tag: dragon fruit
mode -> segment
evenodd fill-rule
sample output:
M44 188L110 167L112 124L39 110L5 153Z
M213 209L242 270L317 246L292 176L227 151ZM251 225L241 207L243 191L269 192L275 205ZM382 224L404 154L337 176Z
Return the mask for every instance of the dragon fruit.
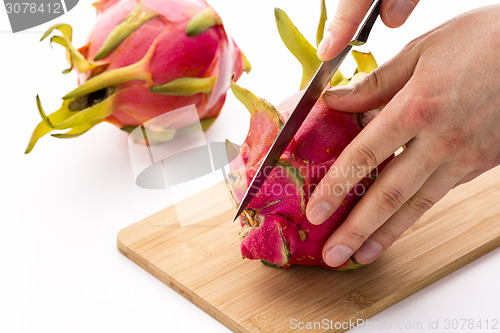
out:
M240 218L241 227L241 251L244 258L253 259L260 259L265 263L287 268L292 264L320 266L329 268L322 259L322 247L331 234L346 218L348 214L377 176L377 170L362 179L347 196L339 209L321 225L313 225L306 218L305 210L308 199L317 185L342 151L357 135L378 110L360 114L339 112L328 107L320 98L260 189ZM237 203L241 201L248 186L287 118L303 92L296 93L276 108L266 101L255 96L251 92L233 83L231 87L235 95L247 108L251 114L249 134L239 150L228 149L228 154L231 161L228 179L233 197ZM301 87L306 86L311 79L320 63L316 56L316 51L298 31L283 11L276 9L276 18L281 37L287 46L303 65L304 72ZM347 79L338 71L333 78L329 86L351 84L361 78L378 66L370 53L352 52L358 67L352 79ZM363 266L350 259L335 269L342 270L357 268ZM317 40L321 40L322 26L327 17L323 13ZM386 162L377 168L381 170Z
M62 34L51 36L50 41L64 46L70 67L62 73L69 73L74 67L79 76L79 86L64 96L61 108L47 117L37 96L37 104L42 120L34 130L26 151L30 152L39 138L55 130L68 130L64 133L51 134L59 138L71 138L83 134L99 123L106 121L128 132L158 116L189 105L195 105L204 131L210 126L218 115L224 103L231 76L239 77L243 71L250 71L250 65L232 39L227 36L219 16L204 0L101 0L94 4L97 11L97 20L88 38L88 43L77 50L72 45L72 27L66 24L55 24L43 35L42 40L57 30ZM154 123L154 128L148 128L148 140L156 142L167 141L173 138L176 133L189 126L192 121L177 115L173 117L162 117L162 123Z

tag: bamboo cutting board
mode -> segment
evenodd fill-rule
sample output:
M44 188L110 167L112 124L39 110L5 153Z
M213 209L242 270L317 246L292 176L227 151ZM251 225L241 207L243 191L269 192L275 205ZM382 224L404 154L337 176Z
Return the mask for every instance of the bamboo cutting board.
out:
M239 223L233 223L234 208L217 211L217 207L223 207L226 185L222 183L200 193L184 203L202 205L206 216L202 216L202 222L180 226L175 207L169 207L121 231L118 235L118 248L126 256L235 332L296 332L301 330L291 329L290 321L309 322L331 320L332 332L342 332L341 324L351 320L366 319L493 249L500 246L500 168L496 168L469 183L456 188L427 213L373 264L356 271L341 272L331 271L315 267L295 267L285 270L266 266L257 261L242 260L239 250Z

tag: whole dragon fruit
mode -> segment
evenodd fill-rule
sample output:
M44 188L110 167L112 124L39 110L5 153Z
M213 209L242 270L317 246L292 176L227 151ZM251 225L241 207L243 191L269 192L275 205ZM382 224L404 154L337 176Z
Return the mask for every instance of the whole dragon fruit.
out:
M240 234L242 238L241 249L244 258L259 259L266 263L287 268L292 264L321 266L329 269L322 259L322 247L334 230L344 221L351 210L374 180L376 176L376 170L361 180L347 196L338 210L321 225L313 225L306 218L305 210L308 199L317 185L343 150L356 136L377 111L359 114L339 112L330 108L320 99L315 105L307 118L279 160L276 166L240 218L242 229ZM269 103L233 83L232 89L237 98L247 107L251 114L249 133L240 150L228 149L228 154L231 161L228 178L233 196L237 202L241 201L250 183L288 116L302 94L300 92L292 96L276 108ZM314 47L302 36L288 18L285 13L278 9L276 15L279 31L287 47L298 57L304 68L302 88L309 82L319 64ZM363 77L377 66L370 53L352 52L358 66L353 79L348 80L338 71L331 82L331 86L349 84ZM350 259L336 269L342 270L356 268L362 266ZM321 40L322 24L317 40ZM324 21L327 15L322 15Z
M190 105L195 105L204 131L210 126L218 115L224 103L231 76L239 77L243 71L250 71L250 66L232 39L227 36L219 16L204 0L101 0L94 4L97 11L97 20L88 38L88 43L77 50L72 45L72 28L66 24L53 25L43 36L42 41L57 29L63 35L53 35L49 41L64 46L70 67L62 73L69 73L74 67L79 75L79 86L64 96L61 108L48 116L44 112L37 95L37 104L42 120L34 130L26 151L30 152L39 138L55 130L69 130L64 133L51 135L60 138L71 138L81 135L100 122L107 121L129 132L147 121L165 113ZM163 123L154 123L154 128L148 128L148 139L157 142L171 140L179 130L193 122L177 115L173 117L162 117Z

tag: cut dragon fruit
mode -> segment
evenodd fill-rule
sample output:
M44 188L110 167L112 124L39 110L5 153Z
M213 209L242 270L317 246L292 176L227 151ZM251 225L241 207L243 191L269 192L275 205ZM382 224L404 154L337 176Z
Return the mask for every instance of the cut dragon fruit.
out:
M351 210L372 183L387 161L362 179L347 196L341 206L322 225L313 225L306 218L305 210L308 199L315 187L319 183L341 152L358 134L377 110L361 114L339 112L328 107L323 101L319 99L260 190L240 217L241 226L241 251L244 258L253 259L261 259L264 263L287 268L292 264L320 266L330 268L322 259L322 247L335 229L345 220ZM288 116L302 94L295 94L276 108L264 100L255 96L251 92L232 83L231 87L235 95L247 108L251 114L249 133L238 154L231 162L228 177L233 197L237 203L241 202L246 190ZM316 56L316 51L298 31L283 11L276 9L276 18L280 34L285 44L301 63L303 67L302 89L309 83L321 63ZM360 79L377 67L375 60L370 53L352 52L358 67L352 79L347 79L338 71L331 80L330 86L350 84ZM357 268L363 266L350 259L335 269L342 270ZM317 41L321 40L326 15L322 15ZM322 1L322 13L324 13L324 1Z

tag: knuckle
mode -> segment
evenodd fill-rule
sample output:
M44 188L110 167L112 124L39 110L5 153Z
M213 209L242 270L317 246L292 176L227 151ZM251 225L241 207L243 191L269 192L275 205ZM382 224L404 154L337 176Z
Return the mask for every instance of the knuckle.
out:
M403 192L395 188L391 187L382 187L377 190L375 198L375 204L380 208L388 212L393 212L399 209L403 205L405 201Z
M456 171L459 175L465 171L472 171L485 162L490 160L485 152L478 150L467 150L461 154L457 158Z
M377 241L381 244L384 249L386 249L392 245L401 235L401 233L396 230L394 230L390 228L382 228L377 231Z
M377 89L381 87L381 85L382 81L380 75L380 70L377 68L369 74L362 80L362 84L366 85L371 89L376 91Z
M422 214L429 210L434 206L436 202L434 200L427 196L421 193L417 193L410 198L407 202L408 207L412 208L411 209L419 214Z
M411 101L407 105L406 113L407 113L409 123L419 128L426 128L431 126L435 124L439 116L439 112L436 112L438 107L437 105L431 97L427 96L425 92L416 90L411 97Z
M438 167L444 163L447 157L447 153L443 153L435 146L427 150L425 154L421 154L419 161L420 167L422 172L433 173Z
M444 158L454 153L456 153L462 150L467 146L468 142L468 136L462 128L457 127L446 131L446 134L440 136L438 142L435 147L436 154Z
M420 53L422 49L424 49L427 45L433 41L435 34L439 29L432 29L434 30L430 30L423 34L415 38L408 43L403 47L402 51L407 52L416 52ZM417 1L412 1L417 3L419 2Z
M418 48L419 44L427 38L428 34L429 33L427 33L415 38L405 45L402 49L401 53L407 53L411 52L417 48Z
M389 82L390 78L387 75L391 75L384 65L381 66L369 73L359 72L351 82L354 87L354 92L357 99L369 101L369 109L374 109L382 106L386 104L390 101L390 97L384 93L385 85L384 87L384 82Z
M360 143L356 143L351 146L350 160L351 166L354 170L359 178L363 177L367 174L380 163L374 152L371 148L364 144Z
M400 53L406 54L412 52L422 39L421 37L416 37L418 38L415 38L408 43L401 49Z
M387 76L387 71L385 71L383 65L382 66L374 70L358 82L354 83L356 88L361 87L363 88L363 93L368 94L373 101L374 104L380 106L388 103L390 101L381 93L384 88L384 82L386 82L390 79Z
M346 236L350 241L352 241L357 244L361 244L365 242L367 239L369 235L368 233L364 232L356 227L357 226L347 226L345 230Z

